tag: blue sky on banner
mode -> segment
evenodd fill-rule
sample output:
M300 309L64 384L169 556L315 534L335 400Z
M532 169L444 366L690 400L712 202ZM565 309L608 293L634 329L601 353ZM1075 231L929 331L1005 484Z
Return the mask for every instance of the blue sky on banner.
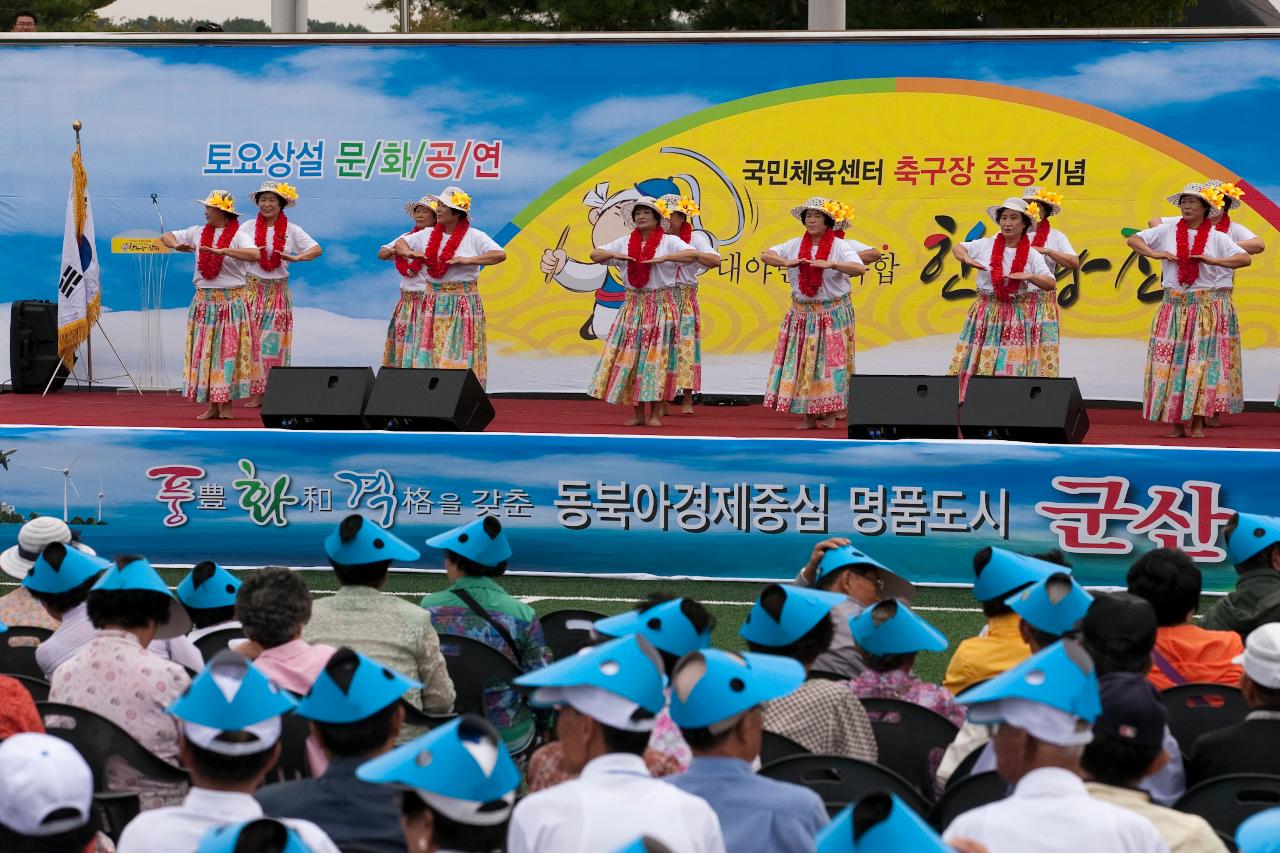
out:
M1280 166L1270 154L1280 118L1271 106L1280 78L1280 41L1251 40L1168 43L1101 42L707 45L638 45L346 47L0 47L0 127L0 269L0 302L39 296L55 267L69 171L72 117L85 121L85 149L104 264L105 303L118 311L137 307L133 260L108 255L107 237L130 229L158 227L149 195L158 193L169 228L202 221L195 201L216 185L231 189L244 205L261 176L203 177L207 145L214 141L326 139L325 178L296 180L303 198L291 215L327 247L324 261L297 268L293 287L296 305L330 309L349 316L385 317L395 301L395 280L388 266L373 259L377 247L404 229L403 202L450 182L377 176L368 181L336 179L333 160L339 140L405 139L504 140L500 180L462 180L475 197L477 226L495 234L523 207L567 173L648 129L719 103L776 89L851 77L936 76L998 82L1061 95L1109 109L1164 133L1241 172L1272 198L1280 197ZM170 267L166 305L186 305L190 258L182 257ZM1247 128L1229 117L1249 114Z

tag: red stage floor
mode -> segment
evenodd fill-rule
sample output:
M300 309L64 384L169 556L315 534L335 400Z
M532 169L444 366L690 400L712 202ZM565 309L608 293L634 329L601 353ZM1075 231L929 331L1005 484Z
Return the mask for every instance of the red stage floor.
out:
M741 437L793 437L844 438L843 429L802 432L796 430L797 417L769 411L758 405L734 407L698 406L693 416L669 415L661 429L621 427L630 411L589 399L535 399L494 397L497 416L488 431L551 433ZM143 396L102 392L65 392L47 396L7 394L0 396L0 421L13 424L119 426L153 426L191 428L241 428L261 426L253 410L235 409L236 419L229 421L196 421L193 417L204 408L176 395L150 394ZM1085 443L1213 447L1280 448L1280 410L1229 416L1203 440L1165 438L1166 425L1144 423L1137 408L1090 409L1091 428Z

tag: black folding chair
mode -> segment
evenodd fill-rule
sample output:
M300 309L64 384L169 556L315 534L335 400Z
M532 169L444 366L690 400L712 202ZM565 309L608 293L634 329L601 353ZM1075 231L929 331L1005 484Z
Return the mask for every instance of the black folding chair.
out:
M560 609L539 617L545 641L556 661L572 655L583 648L593 643L592 626L595 621L605 618L604 614L582 609Z
M20 626L13 626L0 635L0 674L20 675L42 680L46 677L43 671L36 661L35 653L38 643L48 638L52 632L43 628Z
M825 755L794 755L764 766L759 773L767 777L808 787L822 798L829 815L833 816L854 800L872 791L881 790L896 794L917 813L927 814L929 805L908 781L893 771L875 764L850 758Z
M940 833L959 815L983 805L1003 799L1009 794L1009 787L994 770L974 775L967 775L953 785L948 786L933 808L928 819Z
M194 644L206 662L210 661L217 653L228 647L231 641L243 638L245 635L243 629L238 627L231 627L211 632L200 637Z
M969 752L959 763L945 785L946 790L958 784L964 779L970 776L975 765L987 746L985 741Z
M1219 833L1233 837L1239 824L1255 813L1280 805L1280 776L1261 774L1231 774L1203 781L1188 789L1174 806L1178 811L1200 815Z
M33 702L47 701L51 687L49 683L41 679L25 675L15 675L8 676L19 682L25 688L32 698Z
M1196 740L1203 734L1243 721L1250 709L1239 688L1226 685L1207 683L1189 683L1168 688L1161 693L1168 712L1168 725L1184 756L1189 754Z
M448 672L455 689L455 712L485 715L484 695L486 690L510 685L521 673L515 664L502 653L482 642L471 638L451 635L441 635L439 639Z
M458 715L453 713L437 715L427 713L419 709L408 702L402 699L401 704L404 709L405 717L405 725L429 729L433 729L454 720Z
M136 792L96 792L93 796L93 806L98 815L100 828L113 842L117 842L126 825L140 813L140 798Z
M762 733L760 757L761 765L765 766L787 757L795 755L806 755L811 754L805 747L786 737L765 729Z
M119 757L143 776L158 783L174 785L189 784L190 780L186 771L172 765L150 752L117 724L91 711L76 706L50 702L38 702L37 708L43 720L47 733L71 743L85 759L93 773L95 791L107 792L106 767L109 758Z
M309 720L292 713L282 715L281 750L280 757L267 775L264 784L292 781L308 778L312 776L306 748L310 731Z
M927 798L932 800L934 773L930 766L930 753L936 749L944 750L956 737L959 729L950 720L925 707L898 699L882 698L869 698L860 700L868 714L878 745L878 764L895 771L912 783Z

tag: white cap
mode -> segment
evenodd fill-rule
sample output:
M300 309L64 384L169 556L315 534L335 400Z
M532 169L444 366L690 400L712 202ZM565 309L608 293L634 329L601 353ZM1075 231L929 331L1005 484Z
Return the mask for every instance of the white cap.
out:
M1280 622L1274 622L1258 627L1248 635L1245 645L1245 652L1233 659L1233 663L1241 664L1249 679L1260 686L1272 689L1280 689Z
M968 714L970 721L976 723L1001 723L1021 729L1042 742L1064 747L1088 744L1093 738L1092 730L1078 717L1047 705L1020 698L1005 698L994 702L978 704L970 707Z
M59 834L84 825L90 819L93 793L92 771L84 758L68 742L46 734L18 733L0 743L0 823L21 836L38 837ZM49 816L58 810L70 810L74 813L51 821Z
M634 732L647 732L654 728L656 717L645 712L636 719L636 712L642 710L640 705L617 694L592 685L579 685L564 687L540 687L535 690L532 697L539 705L569 705L579 712L615 729Z
M69 543L72 539L72 534L67 524L60 519L49 516L41 516L24 523L18 533L16 544L0 553L0 567L6 574L19 580L25 578L37 558L46 546L53 543Z

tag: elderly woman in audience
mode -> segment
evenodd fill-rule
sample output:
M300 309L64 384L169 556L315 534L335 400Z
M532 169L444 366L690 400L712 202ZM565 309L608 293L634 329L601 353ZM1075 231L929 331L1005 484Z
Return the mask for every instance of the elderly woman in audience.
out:
M853 638L860 648L867 669L849 683L853 693L861 699L874 698L897 699L922 706L946 718L958 727L964 724L965 712L950 693L939 685L921 680L912 670L918 654L923 651L942 652L947 648L947 639L938 629L912 611L906 604L892 598L876 603L850 622Z
M312 596L306 583L298 573L283 567L268 567L249 574L236 594L234 613L243 628L247 641L233 642L232 649L253 659L256 667L280 688L298 695L306 694L335 651L335 647L321 643L311 644L302 639L302 632L312 615Z

